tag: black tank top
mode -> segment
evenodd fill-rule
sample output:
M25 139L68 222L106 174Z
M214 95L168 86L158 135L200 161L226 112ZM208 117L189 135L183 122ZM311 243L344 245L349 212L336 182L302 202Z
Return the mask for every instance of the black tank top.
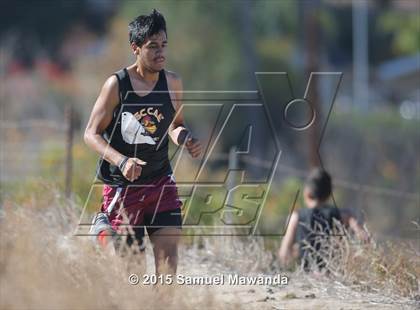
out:
M325 267L325 262L321 255L318 252L321 246L320 241L328 242L328 236L333 232L334 226L334 220L341 221L341 217L339 209L335 206L331 206L326 204L312 209L304 208L298 210L298 225L296 235L296 241L299 245L299 256L302 261L304 269L307 270L311 261L309 257L316 261L317 266L321 268Z
M122 174L118 167L110 164L105 159L99 158L97 176L101 180L106 184L123 186L130 184L144 184L158 178L172 173L172 169L168 157L168 129L173 120L175 112L172 103L168 89L167 82L164 70L159 71L159 78L153 90L142 97L134 92L126 67L115 74L118 80L120 101L114 111L112 121L106 129L103 135L104 139L115 149L127 157L136 157L148 163L143 167L141 176L137 180L133 182L128 181Z

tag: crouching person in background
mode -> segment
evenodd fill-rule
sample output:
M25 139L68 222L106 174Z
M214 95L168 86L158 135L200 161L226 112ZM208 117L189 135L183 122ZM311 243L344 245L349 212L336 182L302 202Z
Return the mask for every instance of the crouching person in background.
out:
M327 263L326 257L331 258L331 243L333 236L343 236L344 233L343 228L348 229L350 233L354 233L357 238L367 242L369 238L367 232L349 209L344 209L341 211L334 205L328 203L330 199L332 190L332 183L330 175L324 170L317 168L312 171L305 182L303 194L305 207L293 212L289 219L289 223L278 254L280 261L283 266L287 266L295 260L299 260L304 270L308 271L312 269L321 270L325 268ZM334 240L340 240L339 237Z

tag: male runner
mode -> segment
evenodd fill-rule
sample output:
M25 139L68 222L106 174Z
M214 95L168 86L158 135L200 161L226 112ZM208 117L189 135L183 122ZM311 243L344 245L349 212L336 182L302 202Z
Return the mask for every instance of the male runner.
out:
M181 223L181 206L168 157L168 134L175 144L185 146L193 159L201 155L201 145L183 125L183 117L180 111L182 96L182 80L176 73L164 70L167 41L166 23L162 14L154 9L151 14L139 16L129 24L129 42L136 59L135 63L119 71L107 79L92 110L84 136L85 143L102 156L99 165L98 177L104 182L102 212L94 220L93 230L102 241L107 239L107 228L105 224L109 221L114 231L120 232L126 215L129 220L129 224L134 230L135 236L140 242L144 232L143 225L147 228L148 234L153 245L157 275L162 272L163 263L167 263L171 273L175 273L177 266L177 248Z

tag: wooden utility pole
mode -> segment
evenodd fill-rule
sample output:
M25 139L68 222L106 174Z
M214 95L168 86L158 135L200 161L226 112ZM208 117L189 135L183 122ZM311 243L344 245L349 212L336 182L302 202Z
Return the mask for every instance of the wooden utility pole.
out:
M368 48L368 9L369 2L367 0L363 1L353 1L352 4L353 50L353 107L361 108L366 110L369 105L369 71Z
M72 175L73 157L72 155L73 141L74 124L73 119L73 108L71 103L67 103L65 107L65 113L66 135L66 150L65 173L65 197L70 199L72 188Z
M244 81L244 88L251 90L257 88L255 73L257 71L258 63L257 54L255 44L256 40L255 27L255 3L251 1L241 1L237 3L238 8L237 12L238 12L239 37L243 62L243 65L246 71L243 73L246 77ZM265 148L264 140L263 138L265 134L261 124L264 124L265 120L260 118L262 114L255 113L255 110L251 109L247 109L248 113L245 117L250 120L252 120L251 124L253 128L253 136L251 137L252 155L261 160L264 160ZM258 179L262 177L262 169L250 163L245 163L247 173L249 178L253 180Z
M320 46L321 35L318 17L319 1L304 2L304 19L306 59L305 64L305 75L309 78L312 72L319 72ZM319 87L317 79L312 79L307 99L310 103L317 116L314 123L308 128L308 160L310 168L317 167L320 165L318 150L320 135L319 121L321 118L319 116L322 111L319 102L319 95L318 91Z

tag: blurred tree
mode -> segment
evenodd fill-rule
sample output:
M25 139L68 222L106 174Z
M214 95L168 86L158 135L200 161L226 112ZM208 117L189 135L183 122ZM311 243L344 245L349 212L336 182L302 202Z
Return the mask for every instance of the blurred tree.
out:
M102 35L106 33L110 19L116 11L118 2L115 0L75 0L71 1L63 0L48 1L42 0L31 0L21 1L2 1L0 5L0 44L5 39L12 40L13 52L14 58L20 62L25 66L31 66L37 57L49 57L65 66L69 65L68 61L59 54L61 43L74 28L78 26L96 35Z
M419 11L408 12L410 13L392 10L388 9L378 19L378 26L377 24L378 31L387 33L391 35L392 48L391 50L394 55L403 54L412 54L420 52L420 20Z

